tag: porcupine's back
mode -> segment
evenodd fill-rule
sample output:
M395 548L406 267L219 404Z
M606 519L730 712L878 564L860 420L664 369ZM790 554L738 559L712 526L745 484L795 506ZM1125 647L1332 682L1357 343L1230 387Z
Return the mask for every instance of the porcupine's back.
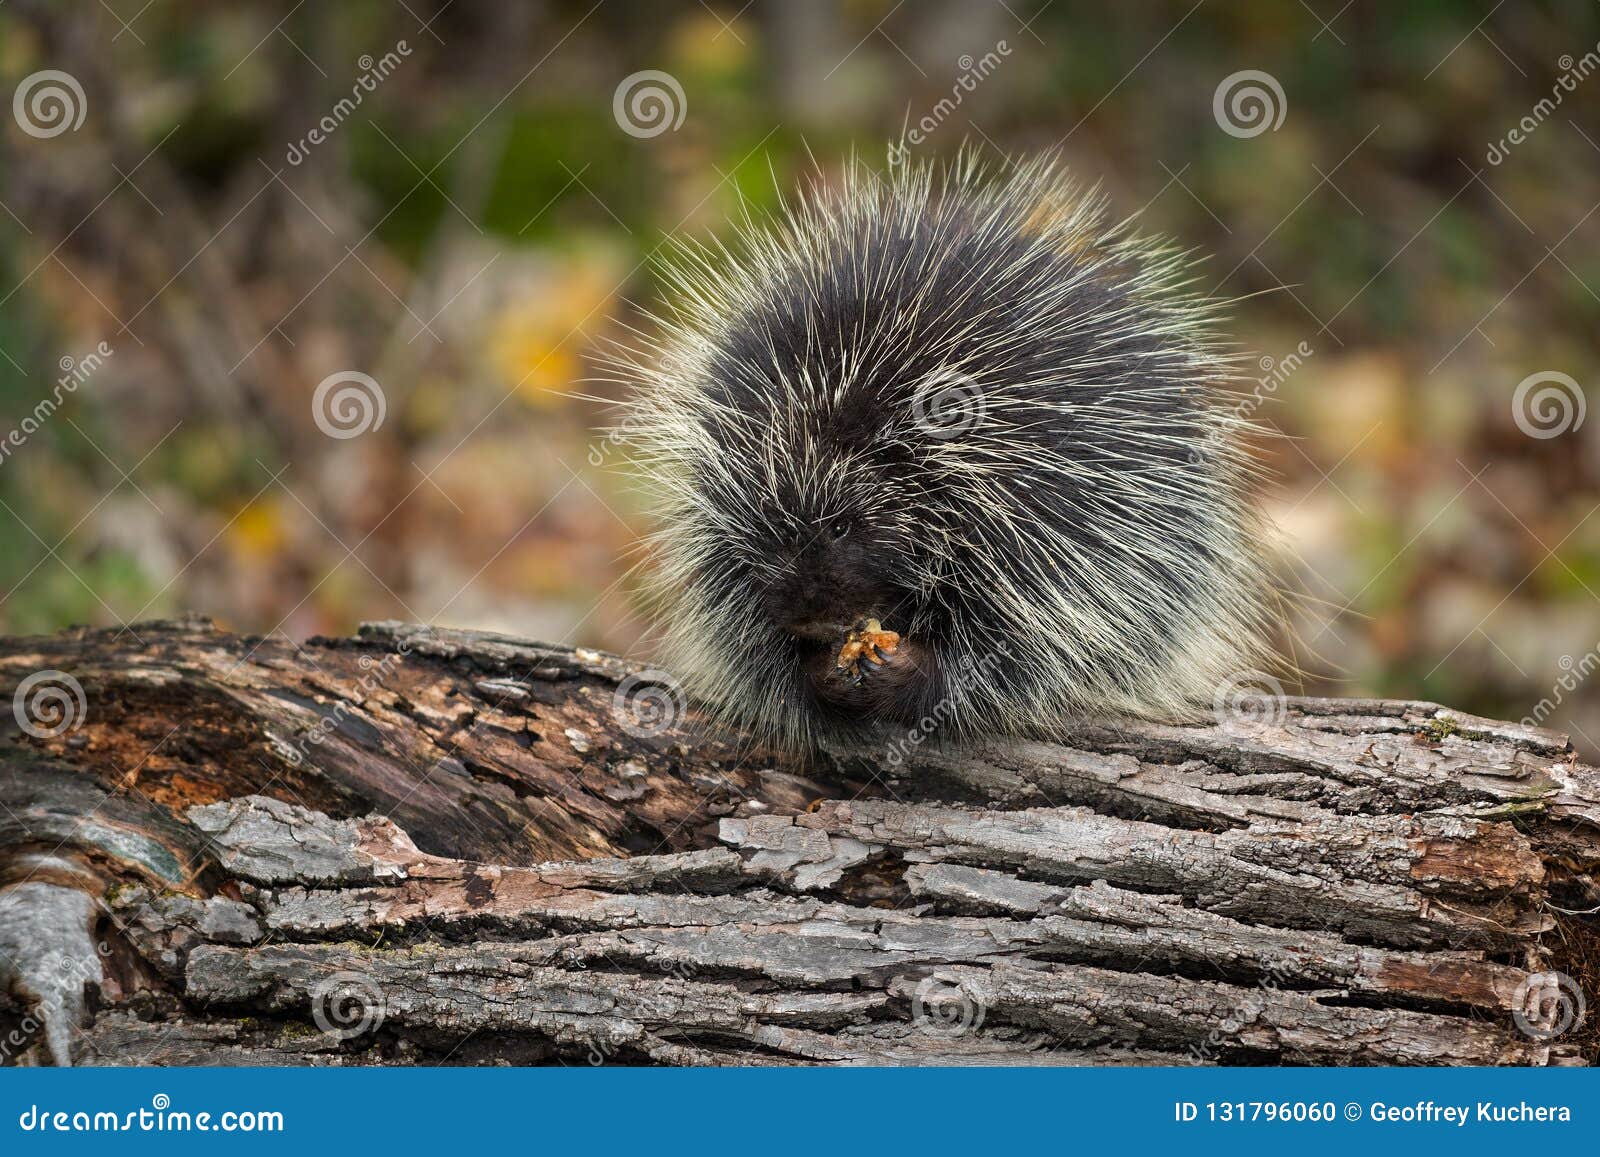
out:
M1082 713L1184 717L1263 655L1272 596L1261 559L1266 530L1249 495L1252 467L1239 439L1247 424L1222 397L1229 359L1214 330L1214 304L1190 291L1186 256L1107 220L1104 199L1076 187L1046 159L990 176L966 156L948 169L909 165L880 178L857 164L839 187L816 190L772 224L747 223L732 247L682 251L667 273L676 297L657 344L629 367L643 382L626 425L637 462L657 497L661 530L652 538L668 661L694 691L734 719L795 743L853 727L856 714L937 720L945 732L1050 733ZM833 617L859 604L919 648L915 678L879 699L834 701L812 675L784 611L812 599Z

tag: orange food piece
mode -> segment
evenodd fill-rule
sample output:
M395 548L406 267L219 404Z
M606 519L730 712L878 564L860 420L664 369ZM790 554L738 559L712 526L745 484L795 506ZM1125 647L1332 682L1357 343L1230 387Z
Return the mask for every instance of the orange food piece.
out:
M883 629L880 622L875 619L865 619L848 634L836 660L838 668L849 668L863 658L875 664L881 663L874 650L892 654L898 647L901 638L898 633Z

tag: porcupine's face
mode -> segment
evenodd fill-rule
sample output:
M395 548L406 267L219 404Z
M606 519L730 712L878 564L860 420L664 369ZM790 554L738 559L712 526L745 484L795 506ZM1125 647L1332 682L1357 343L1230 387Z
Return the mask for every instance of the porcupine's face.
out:
M884 181L859 172L768 228L750 227L733 253L690 253L670 272L680 292L655 364L629 363L646 384L638 399L640 464L660 499L661 529L655 539L669 660L699 697L772 738L801 743L877 720L936 721L941 732L1057 733L1084 711L1180 718L1258 657L1267 616L1259 527L1244 490L1251 468L1236 439L1243 421L1219 402L1228 357L1212 334L1212 306L1185 288L1190 273L1182 255L1107 221L1104 205L1041 163L989 180L968 165L941 175L912 165ZM898 648L843 667L849 630L865 618L900 636Z
M929 668L935 621L928 613L924 530L910 477L916 467L906 444L886 428L876 399L813 381L796 399L766 380L748 389L731 363L711 393L719 401L704 423L711 440L721 447L742 447L698 475L696 505L704 538L692 576L697 603L722 607L745 642L727 677L738 680L740 695L776 695L787 714L813 736L876 718L915 718L938 696ZM840 651L854 627L871 619L904 636L904 648L841 666ZM813 369L779 360L772 376L809 376ZM767 318L768 323L787 333L786 318ZM817 405L822 398L836 398L840 405Z

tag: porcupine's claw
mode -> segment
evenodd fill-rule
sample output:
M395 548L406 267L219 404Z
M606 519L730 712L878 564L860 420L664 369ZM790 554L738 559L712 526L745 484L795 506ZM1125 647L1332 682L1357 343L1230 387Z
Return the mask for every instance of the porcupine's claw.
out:
M861 685L873 667L880 667L889 662L901 639L897 633L885 630L876 618L864 618L858 621L847 636L836 660L836 668L845 674L845 682L853 688Z

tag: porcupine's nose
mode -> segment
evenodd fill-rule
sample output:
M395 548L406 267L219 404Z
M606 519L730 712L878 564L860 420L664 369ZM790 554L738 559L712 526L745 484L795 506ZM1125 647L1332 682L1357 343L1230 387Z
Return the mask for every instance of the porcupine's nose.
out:
M793 619L781 625L785 632L797 639L814 643L829 643L845 635L847 628L845 624L825 617L824 619Z
M881 602L880 592L868 576L858 573L825 546L818 545L795 559L787 572L766 590L766 608L770 622L793 638L817 644L835 643L861 618L873 615Z
M844 635L853 619L841 606L834 593L827 589L813 585L794 584L782 584L767 593L767 610L769 619L779 630L800 641L816 644L826 644L836 641Z
M782 583L767 591L766 607L769 620L780 629L793 637L819 642L827 641L840 631L839 616L834 613L829 600L813 586L809 588L798 583Z

